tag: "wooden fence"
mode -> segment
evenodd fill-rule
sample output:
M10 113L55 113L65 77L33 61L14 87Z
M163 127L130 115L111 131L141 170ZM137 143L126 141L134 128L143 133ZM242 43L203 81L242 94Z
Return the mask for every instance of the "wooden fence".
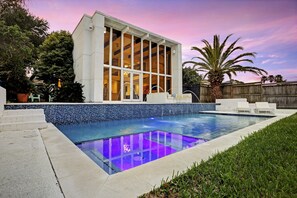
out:
M297 108L297 82L287 82L278 84L274 83L266 84L255 83L243 84L229 85L231 84L221 86L222 91L223 95L223 98L247 98L248 102L252 103L257 102L264 101L262 102L276 103L278 108ZM211 102L210 87L206 85L200 85L200 102Z

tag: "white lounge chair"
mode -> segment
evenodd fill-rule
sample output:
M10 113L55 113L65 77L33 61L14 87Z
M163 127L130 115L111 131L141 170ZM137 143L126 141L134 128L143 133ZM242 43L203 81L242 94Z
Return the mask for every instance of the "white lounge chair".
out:
M240 112L249 112L250 114L251 110L251 109L248 102L237 102L237 111Z
M255 112L259 113L261 112L270 113L274 114L274 110L276 109L270 107L268 103L269 102L257 102L255 103L256 109L255 107Z

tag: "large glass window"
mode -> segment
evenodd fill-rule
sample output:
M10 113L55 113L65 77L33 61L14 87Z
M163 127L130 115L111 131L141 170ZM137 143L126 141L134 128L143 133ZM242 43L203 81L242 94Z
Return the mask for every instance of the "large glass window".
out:
M103 88L102 92L104 101L111 101L130 100L139 101L142 96L144 101L146 101L147 96L150 92L154 93L157 92L167 92L172 93L172 68L171 57L172 49L164 45L159 45L151 41L145 40L127 33L122 33L122 32L109 27L105 27L104 40L104 60L103 83Z
M149 45L149 41L145 40L143 40L143 71L145 71L149 72L150 70L150 57L149 59L150 54Z
M109 89L110 91L109 86L109 69L108 67L104 67L104 81L103 96L103 100L109 100Z
M157 73L157 44L152 42L151 43L151 55L152 59L151 57L152 63L152 72Z
M127 68L131 69L131 53L132 49L131 51L132 36L129 34L124 34L124 68Z
M166 47L166 71L167 75L171 75L171 48L170 47Z
M108 66L109 62L110 52L109 53L110 47L110 29L109 27L105 27L106 31L104 33L104 64L107 64Z
M158 90L158 88L157 75L152 75L151 90L152 93L156 93Z
M144 73L143 76L143 101L147 101L147 94L151 93L150 92L150 74Z
M163 76L159 76L159 92L164 92L165 90L165 77Z
M134 65L134 69L136 70L140 70L141 68L141 39L135 36L134 37L134 62L133 60Z
M112 64L113 66L117 66L120 67L121 65L121 32L113 29L112 38Z
M111 87L112 93L112 101L117 101L121 100L121 70L117 69L112 69L112 89Z
M161 45L159 47L159 73L163 74L165 73L164 66L164 47L165 46Z

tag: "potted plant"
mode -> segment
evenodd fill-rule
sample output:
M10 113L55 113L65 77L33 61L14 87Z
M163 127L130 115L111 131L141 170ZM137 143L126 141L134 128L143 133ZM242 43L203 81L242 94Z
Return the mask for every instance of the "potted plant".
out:
M18 102L22 102L23 103L28 102L28 97L31 92L34 88L34 87L33 83L29 80L29 78L25 76L25 74L21 73L23 74L15 75L14 78L14 84Z

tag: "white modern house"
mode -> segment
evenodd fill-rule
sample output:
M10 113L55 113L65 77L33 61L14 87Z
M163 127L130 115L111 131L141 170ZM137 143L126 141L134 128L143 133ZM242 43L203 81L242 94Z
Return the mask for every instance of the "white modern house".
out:
M76 81L84 85L83 91L87 102L139 101L137 102L145 101L147 93L160 93L165 92L178 94L182 94L182 69L181 44L177 42L125 22L97 11L92 16L84 15L73 32L74 48L73 54L74 60L74 69L76 76Z

